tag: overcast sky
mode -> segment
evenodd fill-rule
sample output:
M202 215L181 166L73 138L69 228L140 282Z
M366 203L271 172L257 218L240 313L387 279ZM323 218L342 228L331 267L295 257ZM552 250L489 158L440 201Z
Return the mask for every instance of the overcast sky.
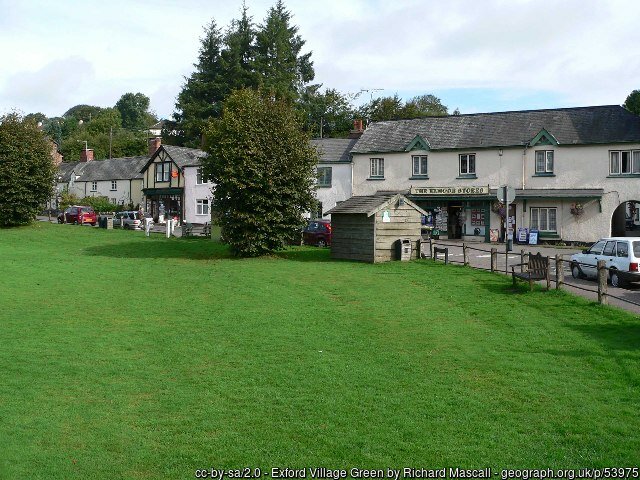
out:
M636 0L555 0L428 0L290 0L285 2L314 61L316 82L352 95L365 88L358 103L376 96L397 94L406 99L418 94L435 93L451 111L457 107L464 113L611 104L622 104L631 90L640 89L640 2ZM240 14L241 0L0 0L0 114L16 109L25 113L40 112L56 117L78 103L112 107L124 92L142 92L151 98L151 108L161 117L170 117L184 77L192 72L204 26L213 17L221 27ZM246 0L255 23L261 23L274 0Z

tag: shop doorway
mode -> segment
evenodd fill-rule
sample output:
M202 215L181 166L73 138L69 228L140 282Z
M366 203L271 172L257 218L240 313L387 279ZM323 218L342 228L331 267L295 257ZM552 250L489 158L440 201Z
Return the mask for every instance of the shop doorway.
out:
M462 210L463 206L459 204L450 203L447 210L448 214L448 223L447 228L448 238L453 239L462 239L462 226L464 223L464 219L462 215Z
M640 201L633 200L631 201L623 202L613 212L611 223L611 237L631 237L640 236Z

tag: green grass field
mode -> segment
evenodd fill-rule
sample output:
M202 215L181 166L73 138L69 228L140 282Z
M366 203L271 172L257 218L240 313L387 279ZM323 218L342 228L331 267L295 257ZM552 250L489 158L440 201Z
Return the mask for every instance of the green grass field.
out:
M559 292L511 292L508 277L425 261L376 265L330 261L329 251L299 246L265 259L229 259L226 246L208 240L145 238L141 232L111 231L64 225L39 224L29 227L0 231L0 478L194 478L195 469L214 467L300 467L359 468L418 467L568 468L639 465L640 453L640 319L629 314Z

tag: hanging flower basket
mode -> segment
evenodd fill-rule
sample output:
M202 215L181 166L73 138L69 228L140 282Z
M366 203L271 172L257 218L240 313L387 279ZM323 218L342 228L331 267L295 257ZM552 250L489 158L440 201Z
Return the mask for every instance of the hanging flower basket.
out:
M581 216L584 212L584 208L582 204L578 203L574 204L573 204L570 210L571 214L573 214L575 216Z
M504 204L501 202L497 201L492 204L491 210L495 213L498 214L501 218L505 218L506 214L506 210Z

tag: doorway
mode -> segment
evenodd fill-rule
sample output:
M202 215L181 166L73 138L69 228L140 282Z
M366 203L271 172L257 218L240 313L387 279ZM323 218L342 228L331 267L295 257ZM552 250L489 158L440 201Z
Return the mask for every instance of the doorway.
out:
M448 233L448 238L453 239L462 239L462 225L463 221L462 210L463 207L462 204L456 204L450 203L448 207L448 223L447 227Z

